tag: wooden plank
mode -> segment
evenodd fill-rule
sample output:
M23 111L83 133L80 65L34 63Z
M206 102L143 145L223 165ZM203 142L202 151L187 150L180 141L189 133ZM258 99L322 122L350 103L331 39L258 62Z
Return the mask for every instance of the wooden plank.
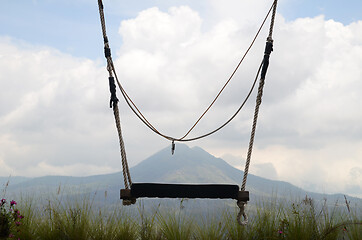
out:
M245 191L239 191L239 185L221 184L172 184L150 183L133 183L130 190L125 189L121 189L121 199L128 200L126 199L145 198L197 198L220 199L234 199L242 201L249 201L249 192Z

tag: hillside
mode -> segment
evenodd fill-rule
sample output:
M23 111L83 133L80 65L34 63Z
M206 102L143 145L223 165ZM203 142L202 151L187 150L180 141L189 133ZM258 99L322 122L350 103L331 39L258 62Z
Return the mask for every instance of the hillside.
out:
M186 183L219 183L240 184L242 180L243 172L233 167L221 159L213 156L204 150L198 147L189 148L186 144L177 144L176 153L172 156L168 147L156 153L130 169L132 178L134 182ZM123 185L123 178L121 173L108 174L84 177L48 176L33 178L11 177L9 186L6 194L13 195L20 193L24 195L37 193L39 195L56 194L60 190L65 188L68 190L67 195L74 196L95 193L106 193L110 202L119 202L119 190ZM247 189L250 193L251 202L255 201L259 198L265 199L275 197L276 194L279 198L302 198L307 195L318 201L322 201L326 197L330 203L334 203L338 200L342 201L344 198L342 194L328 195L308 192L289 183L280 181L274 181L250 174L248 178ZM349 197L352 202L361 203L361 199ZM7 182L8 178L2 177L0 183L3 185ZM101 202L101 198L104 194L97 194Z

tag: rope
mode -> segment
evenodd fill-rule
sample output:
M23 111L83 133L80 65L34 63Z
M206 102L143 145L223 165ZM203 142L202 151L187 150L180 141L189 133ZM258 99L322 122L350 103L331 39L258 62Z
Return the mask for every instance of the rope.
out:
M126 153L125 148L124 142L122 134L120 119L118 105L118 100L116 96L116 91L113 74L112 75L113 69L113 63L109 46L108 39L106 33L106 29L104 16L102 0L98 0L99 11L100 15L102 30L104 42L104 48L105 56L107 60L107 70L109 74L109 83L111 95L110 103L110 107L113 108L113 111L119 140L121 157L122 166L124 181L125 189L129 189L132 184ZM132 204L133 200L130 200L122 202L126 205ZM118 82L117 75L116 77Z
M174 142L175 141L184 142L197 140L203 138L212 134L218 131L224 127L233 120L243 107L249 98L253 90L257 80L256 78L248 94L241 105L231 117L223 124L219 127L214 130L200 136L192 138L186 138L190 133L196 126L209 110L213 105L221 94L233 77L238 69L251 48L256 40L268 17L274 6L272 5L263 21L256 34L252 42L243 56L236 67L233 72L217 95L211 103L203 113L183 137L177 138L164 134L159 131L149 122L129 96L123 87L118 78L111 57L110 58L110 64L107 64L110 66L111 70L115 76L117 84L127 104L137 117L151 130L158 135L167 139ZM101 20L104 38L106 39L108 49L108 40L105 34L105 23L103 9L103 4L100 8ZM97 1L101 3L101 0ZM259 74L259 69L257 74Z
M180 140L182 140L187 137L190 132L194 129L199 122L209 110L213 105L219 97L223 91L229 83L235 74L246 56L252 47L265 23L269 15L272 8L273 7L271 7L268 12L262 23L252 41L245 53L234 70L228 79L209 106L207 108L195 123L189 130ZM209 134L205 134L205 136L207 136L217 131L217 130ZM230 121L227 121L227 123L229 122L235 117L233 116ZM202 137L198 137L197 139L201 138ZM222 128L223 126L222 127L218 129L218 130ZM240 110L236 111L239 112ZM241 104L244 105L244 104L245 103ZM225 123L224 127L226 125ZM247 99L249 96L248 94L248 96Z
M248 217L246 213L245 212L245 204L246 206L245 202L241 201L239 201L238 200L237 205L239 208L239 212L237 216L237 221L239 224L240 225L247 225L248 221ZM242 216L244 220L242 221L241 222L241 218Z
M261 78L259 84L258 92L255 109L253 121L251 134L250 138L248 151L247 154L247 158L245 166L244 175L242 184L241 191L245 191L245 189L250 163L252 152L255 135L257 122L259 110L260 104L261 106L263 92L263 88L265 83L265 79Z
M245 191L247 179L251 158L254 141L259 111L260 106L262 101L263 89L265 82L265 78L267 70L269 63L269 59L271 52L273 49L273 41L272 36L275 18L277 4L277 0L274 0L273 5L273 11L271 19L269 34L267 40L264 54L262 71L258 89L258 94L256 99L256 103L253 121L247 156L244 173L241 189L241 191ZM239 212L237 218L238 223L241 225L245 225L249 222L246 214L245 209L246 202L242 201L238 201L237 204L239 208ZM243 221L241 221L241 216L245 217Z
M276 12L277 4L277 0L274 0L273 6L273 10L272 14L270 27L269 30L269 34L268 36L271 40L272 38L273 31L274 25Z
M253 83L246 97L241 105L237 110L226 122L216 129L210 132L200 136L192 138L184 139L175 139L159 132L152 125L148 126L148 121L142 118L139 119L150 128L153 131L159 135L173 142L176 141L183 141L181 142L192 141L197 140L208 136L218 131L224 127L233 120L242 109L248 100L251 95L256 84L261 70L263 65L263 61L260 65ZM125 98L126 99L126 103L130 106L131 103ZM137 116L137 112L132 108L131 109Z
M122 165L124 178L125 186L126 189L129 189L130 185L132 185L132 182L129 170L126 154L124 143L122 135L120 120L119 113L118 105L116 103L114 106L113 104L113 109L116 125L117 130L119 138L120 147L120 151L122 160Z

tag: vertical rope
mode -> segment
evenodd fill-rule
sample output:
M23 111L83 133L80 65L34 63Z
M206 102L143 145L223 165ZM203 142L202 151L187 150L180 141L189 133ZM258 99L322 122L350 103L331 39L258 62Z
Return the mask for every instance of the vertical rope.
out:
M124 178L125 188L128 189L132 183L128 165L125 148L123 139L122 134L121 126L120 121L119 113L118 104L114 104L113 106L113 110L115 119L116 126L118 134L120 147L120 150L122 161L123 174Z
M104 49L105 57L107 61L107 70L109 74L111 96L110 105L113 109L114 116L120 145L120 150L122 166L123 175L125 188L129 189L132 184L132 182L128 164L125 148L125 146L122 134L120 119L118 104L118 100L116 96L115 85L112 72L114 71L112 58L111 57L111 53L108 40L106 33L106 29L105 22L102 0L98 0L99 11L100 15L102 31L104 42ZM130 204L134 202L132 202L124 201L124 204Z
M241 191L245 191L245 190L250 163L253 147L256 129L258 116L260 106L262 101L263 89L265 83L265 79L261 78L259 84L258 92L255 109L254 113L254 117L252 127L251 135L249 143L249 147L248 149L247 156L244 173L243 180L242 184Z
M259 111L260 106L262 101L263 90L265 82L265 78L267 70L269 63L269 59L271 52L273 49L273 42L272 35L274 26L276 11L277 4L277 0L274 0L273 9L270 26L265 49L261 77L259 83L258 92L257 96L251 133L249 144L245 166L242 184L241 191L245 191L247 179L248 174L249 170L253 147L256 129ZM240 225L245 225L249 222L245 212L245 208L246 202L242 201L238 201L237 204L239 208L239 212L237 216L237 220ZM244 220L241 220L241 216L243 216Z
M259 83L258 92L254 114L254 115L251 134L247 156L242 184L241 191L245 191L247 179L250 163L252 152L254 141L256 129L259 110L262 101L263 89L265 81L265 79L261 78ZM242 201L237 201L237 204L239 208L239 212L237 216L237 220L240 225L246 225L248 222L248 218L245 212L245 208L246 202ZM242 222L241 220L241 216L243 216L244 220Z
M272 15L271 18L271 23L270 25L268 38L272 39L272 35L274 26L276 11L277 5L277 0L275 0L273 4L274 4L273 9Z

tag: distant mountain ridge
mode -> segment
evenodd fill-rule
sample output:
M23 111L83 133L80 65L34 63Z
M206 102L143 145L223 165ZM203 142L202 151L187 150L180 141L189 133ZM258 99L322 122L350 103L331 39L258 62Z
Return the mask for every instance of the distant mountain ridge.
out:
M236 169L220 158L217 158L199 147L195 147L191 148L184 144L178 144L175 154L171 155L169 148L166 148L149 157L131 169L131 174L135 182L193 183L209 183L232 184L241 184L243 176L243 171ZM292 193L303 191L302 189L294 186L286 182L270 180L250 174L248 175L247 190L257 193L257 195L270 196L276 192L272 190L285 191Z
M184 144L177 144L176 154L172 155L170 149L166 148L154 154L130 169L133 182L149 182L172 183L214 183L241 184L243 172L233 167L220 158L217 158L199 147L195 147L191 148ZM120 172L116 173L82 177L49 176L33 178L15 177L10 177L10 184L7 190L8 194L25 193L34 193L39 192L43 194L50 192L55 193L59 187L65 186L73 190L73 195L91 193L97 191L101 192L106 191L109 197L115 201L119 201L119 190L123 185L123 178ZM265 198L272 198L276 195L280 198L300 197L301 198L307 195L312 198L321 200L326 197L333 202L337 199L343 199L343 194L337 194L330 195L308 192L287 182L270 180L250 174L248 175L247 190L250 191L251 202L260 197ZM9 178L5 177L0 177L0 184L4 186ZM353 201L361 203L361 199L349 197Z
M143 182L158 182L181 183L230 183L237 184L238 180L236 177L240 172L221 159L213 156L205 151L201 148L197 147L190 148L186 145L182 144L178 144L177 149L174 155L171 155L169 148L166 148L153 155L140 163L131 169L131 173L134 177L134 181ZM239 181L243 176L239 175Z

